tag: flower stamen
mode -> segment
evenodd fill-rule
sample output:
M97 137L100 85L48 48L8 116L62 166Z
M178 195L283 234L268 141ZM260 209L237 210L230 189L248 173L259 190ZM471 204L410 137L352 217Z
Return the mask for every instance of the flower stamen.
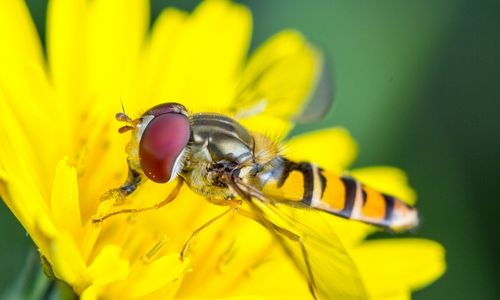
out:
M164 235L142 258L143 263L148 264L153 256L158 253L158 252L163 246L167 241L167 237Z

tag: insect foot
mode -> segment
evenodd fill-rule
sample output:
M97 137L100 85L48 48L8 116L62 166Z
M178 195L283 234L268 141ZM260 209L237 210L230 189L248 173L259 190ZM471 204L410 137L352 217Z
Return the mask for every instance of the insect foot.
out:
M100 223L105 220L109 216L109 212L113 207L122 205L125 203L126 199L125 195L121 189L117 188L118 189L112 189L103 194L100 198L100 202L96 214L92 218L92 223Z
M123 190L119 188L115 188L110 190L106 192L100 197L100 201L102 202L109 201L113 203L113 206L117 206L122 205L125 203L126 196Z

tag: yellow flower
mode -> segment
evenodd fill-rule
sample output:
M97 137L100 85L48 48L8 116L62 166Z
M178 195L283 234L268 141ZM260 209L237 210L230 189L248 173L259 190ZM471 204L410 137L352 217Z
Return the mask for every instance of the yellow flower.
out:
M24 1L5 0L0 2L0 66L0 195L27 231L57 278L66 282L84 299L148 299L218 297L236 297L240 299L311 298L306 281L261 225L238 215L230 216L209 227L197 237L186 261L179 260L179 251L195 229L226 208L213 205L184 187L176 200L163 209L132 215L118 215L101 224L93 224L90 217L110 203L100 201L101 194L119 185L126 176L126 154L123 149L129 137L115 133L119 125L112 117L124 105L128 112L135 115L156 104L167 101L178 101L194 112L208 107L214 110L225 111L232 107L238 85L255 66L270 57L284 56L294 51L296 62L293 70L283 69L275 77L295 74L293 84L305 87L291 97L296 102L281 106L281 115L288 115L297 110L307 95L317 63L317 54L298 33L287 31L272 38L244 65L251 29L251 15L245 7L225 1L204 1L191 15L175 9L165 9L149 32L148 2L143 0L50 0L48 10L46 59ZM372 298L408 298L411 291L429 284L444 272L444 250L435 242L419 239L363 240L374 229L370 226L333 218L331 223L360 271L363 289ZM356 156L356 147L346 130L335 128L295 137L286 146L289 158L315 161L331 171L344 171ZM397 169L380 167L353 171L352 175L376 187L411 201L414 197L403 173ZM120 207L146 207L162 200L173 187L146 182ZM244 123L250 128L276 137L285 135L292 125L264 116L258 116ZM332 274L327 280L333 285L344 285L343 279ZM277 89L275 93L291 92Z

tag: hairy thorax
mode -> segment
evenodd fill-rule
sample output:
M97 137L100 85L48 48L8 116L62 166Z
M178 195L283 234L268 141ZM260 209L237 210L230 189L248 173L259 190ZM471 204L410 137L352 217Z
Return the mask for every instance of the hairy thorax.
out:
M275 144L261 135L249 133L246 129L234 120L218 114L196 114L192 116L192 136L187 156L180 174L192 190L216 203L219 200L230 200L236 197L235 192L225 184L224 176L237 176L246 181L251 180L277 155L277 148Z

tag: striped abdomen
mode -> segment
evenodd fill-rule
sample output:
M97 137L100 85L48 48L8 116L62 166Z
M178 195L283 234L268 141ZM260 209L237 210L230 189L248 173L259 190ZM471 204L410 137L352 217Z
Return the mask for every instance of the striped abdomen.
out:
M314 208L339 216L387 228L393 230L405 230L413 228L418 225L418 215L416 209L394 197L377 191L352 178L344 176L338 176L325 171L310 163L295 163L286 161L287 167L285 167L277 184L279 189L285 193L284 198L293 199Z

